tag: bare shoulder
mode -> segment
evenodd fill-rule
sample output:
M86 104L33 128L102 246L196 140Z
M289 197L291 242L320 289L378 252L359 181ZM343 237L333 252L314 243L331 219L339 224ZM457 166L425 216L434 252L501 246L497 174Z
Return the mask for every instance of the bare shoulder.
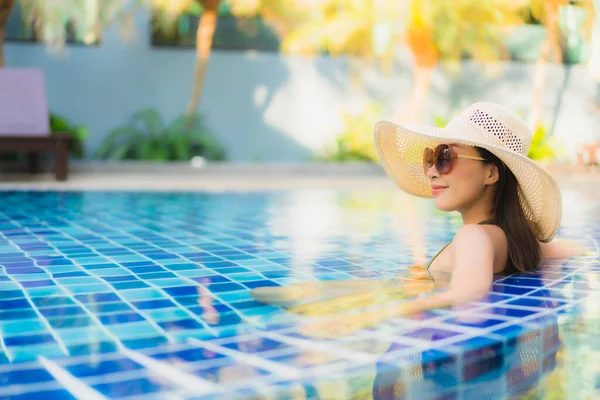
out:
M504 232L500 227L493 225L466 224L459 229L456 234L453 242L464 243L470 243L473 245L477 244L488 243L495 247L499 245L506 244L506 236Z

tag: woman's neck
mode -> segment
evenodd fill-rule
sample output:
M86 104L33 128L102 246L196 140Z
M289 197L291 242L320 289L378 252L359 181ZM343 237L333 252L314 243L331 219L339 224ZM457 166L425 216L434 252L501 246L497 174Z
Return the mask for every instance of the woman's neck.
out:
M463 224L476 224L480 223L484 221L492 220L494 217L490 206L484 202L480 202L475 205L467 210L460 211L463 220Z

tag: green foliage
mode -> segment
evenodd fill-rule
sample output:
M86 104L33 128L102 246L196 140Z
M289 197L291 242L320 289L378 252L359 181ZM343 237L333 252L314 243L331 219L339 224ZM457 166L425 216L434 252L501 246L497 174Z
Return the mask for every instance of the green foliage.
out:
M557 146L553 137L548 136L548 127L540 123L534 131L533 133L532 142L529 150L528 157L534 160L541 161L549 161L554 159L558 156L560 151Z
M198 115L190 119L186 116L181 116L172 121L169 125L165 125L156 110L147 109L133 115L130 123L111 131L94 155L99 158L110 160L138 160L161 161L187 161L196 156L200 156L208 160L224 160L226 156L225 151L220 147L207 129L203 126L203 122Z
M435 116L434 117L434 125L435 127L442 128L446 126L448 122L448 119L444 117L437 115Z
M69 147L69 150L72 156L76 158L83 158L85 154L84 145L84 141L89 137L89 128L84 125L73 125L64 117L54 113L50 113L49 120L51 132L55 134L68 133L72 134L72 140Z
M340 134L336 139L335 144L328 149L323 157L319 158L323 161L334 162L363 161L376 162L378 158L374 144L373 137L373 128L382 113L382 106L376 103L370 103L362 113L356 115L345 112L341 113L344 120L344 128Z

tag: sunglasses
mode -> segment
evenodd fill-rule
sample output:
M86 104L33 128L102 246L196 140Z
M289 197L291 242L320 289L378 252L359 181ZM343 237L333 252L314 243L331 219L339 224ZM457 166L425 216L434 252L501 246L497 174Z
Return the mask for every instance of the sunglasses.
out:
M450 146L446 144L440 144L435 149L429 148L425 148L423 156L423 168L426 175L428 171L434 164L439 174L448 174L452 168L454 159L459 158L483 161L487 161L486 159L479 157L460 155L454 152Z

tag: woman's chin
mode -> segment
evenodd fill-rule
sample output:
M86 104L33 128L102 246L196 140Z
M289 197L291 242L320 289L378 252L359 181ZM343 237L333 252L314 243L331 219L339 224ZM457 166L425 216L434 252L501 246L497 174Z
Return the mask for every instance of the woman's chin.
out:
M442 198L438 197L434 198L435 207L441 211L450 212L455 210L457 208L450 204Z

